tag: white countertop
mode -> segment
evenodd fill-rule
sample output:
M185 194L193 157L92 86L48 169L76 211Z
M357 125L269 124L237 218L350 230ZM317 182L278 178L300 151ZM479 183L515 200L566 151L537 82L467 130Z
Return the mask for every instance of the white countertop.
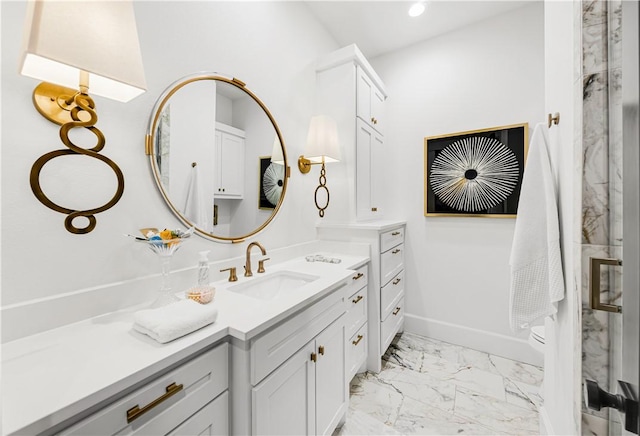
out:
M163 345L132 329L133 314L144 307L139 306L93 318L4 344L2 348L2 433L36 434L62 422L195 353L230 336L242 340L249 340L284 319L334 290L360 266L368 261L368 257L321 253L329 257L341 258L341 263L308 262L300 258L267 267L267 273L248 278L239 276L238 284L281 270L289 270L321 277L285 297L272 300L260 300L218 288L213 303L220 311L216 322L188 335Z
M317 228L322 229L324 228L333 229L368 230L383 231L394 229L402 225L406 225L406 221L402 220L370 220L372 221L352 222L335 222L325 221L317 224Z

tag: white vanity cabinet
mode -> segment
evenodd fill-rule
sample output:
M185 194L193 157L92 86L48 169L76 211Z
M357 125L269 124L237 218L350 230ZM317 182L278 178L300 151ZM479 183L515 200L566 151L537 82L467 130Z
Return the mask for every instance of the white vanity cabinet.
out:
M344 323L342 317L335 321L314 339L308 343L252 390L252 401L254 409L253 435L280 435L287 434L300 435L331 434L346 410L345 404L346 387L344 371L345 361L344 336Z
M347 173L342 175L334 173L333 178L339 183L344 183L347 195L342 198L336 198L337 209L343 209L349 212L348 221L359 221L381 219L383 212L379 201L381 189L379 184L383 173L385 143L383 130L384 122L384 102L387 95L381 80L356 45L350 45L320 58L316 68L317 98L317 111L335 119L337 123L339 140ZM351 170L348 166L355 167L355 178Z
M381 371L381 359L396 334L402 331L404 324L404 246L405 222L388 220L357 223L320 223L317 228L318 238L326 240L369 243L371 247L371 257L367 289L367 328L359 332L367 342L366 358L366 369L376 372ZM357 335L347 346L357 340Z
M59 433L63 435L104 435L127 434L180 435L202 434L223 435L229 434L228 353L229 345L225 343L202 353L178 367L156 377L152 381L108 405L102 407L84 419Z
M217 122L216 121L215 140L215 168L216 168L214 192L214 198L242 199L244 197L245 139L245 134L242 130Z
M232 340L232 435L269 435L273 434L320 435L331 434L346 415L348 404L348 389L347 366L348 352L345 343L351 333L351 321L357 321L356 326L362 326L362 322L351 317L358 312L349 307L351 297L362 289L363 277L356 271L352 276L344 280L330 293L311 305L248 341ZM367 264L359 269L366 271Z

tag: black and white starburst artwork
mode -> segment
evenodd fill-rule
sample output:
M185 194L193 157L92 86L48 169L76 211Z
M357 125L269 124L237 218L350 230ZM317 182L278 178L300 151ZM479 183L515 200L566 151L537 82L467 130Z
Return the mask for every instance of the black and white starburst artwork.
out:
M282 193L284 181L284 165L271 162L264 173L262 188L267 200L272 206L276 206L280 199Z
M443 149L438 155L433 162L429 176L429 182L432 189L437 198L448 206L459 211L474 213L487 210L501 203L512 193L518 182L519 176L519 168L517 159L512 150L496 139L480 136L472 136L455 141Z

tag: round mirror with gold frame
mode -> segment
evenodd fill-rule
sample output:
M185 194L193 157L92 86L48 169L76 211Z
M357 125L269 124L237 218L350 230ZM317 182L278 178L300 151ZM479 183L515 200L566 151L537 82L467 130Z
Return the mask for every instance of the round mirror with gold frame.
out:
M166 89L155 104L149 122L145 145L152 173L158 188L166 203L183 224L189 227L194 226L197 234L212 240L222 242L240 242L263 230L275 217L283 202L290 173L285 146L279 127L265 104L238 79L225 77L216 73L201 73L180 79Z

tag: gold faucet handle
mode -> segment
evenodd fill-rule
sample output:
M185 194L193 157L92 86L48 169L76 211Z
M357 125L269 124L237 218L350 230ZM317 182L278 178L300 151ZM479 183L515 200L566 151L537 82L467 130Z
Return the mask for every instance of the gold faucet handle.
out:
M265 258L258 261L258 268L257 272L260 273L265 273L264 262L270 260L270 258Z
M228 268L220 270L220 272L230 271L229 276L228 281L230 282L234 282L238 280L236 273L236 267L232 267Z

